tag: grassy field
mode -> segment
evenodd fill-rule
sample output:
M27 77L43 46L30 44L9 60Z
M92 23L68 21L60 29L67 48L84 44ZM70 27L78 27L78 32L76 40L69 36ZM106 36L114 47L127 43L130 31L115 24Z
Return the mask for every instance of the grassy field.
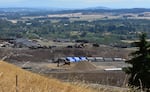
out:
M139 17L138 14L130 13L122 14L114 15L110 13L105 13L101 14L103 13L95 14L89 14L75 13L71 13L67 14L58 14L48 15L49 18L61 17L59 18L63 17L67 17L70 18L70 21L81 21L86 20L91 21L96 20L111 19L121 19L125 17L123 16L128 16L128 15L132 17L126 17L129 19L145 19L149 20L150 18L150 16L147 16Z
M58 80L50 78L46 78L42 76L25 71L13 65L6 63L2 61L0 61L0 92L91 92L95 92L95 90L88 88L84 85L75 85L68 83L64 83ZM16 87L16 74L18 76L18 80L17 84L18 86ZM17 87L18 91L16 91L16 89Z

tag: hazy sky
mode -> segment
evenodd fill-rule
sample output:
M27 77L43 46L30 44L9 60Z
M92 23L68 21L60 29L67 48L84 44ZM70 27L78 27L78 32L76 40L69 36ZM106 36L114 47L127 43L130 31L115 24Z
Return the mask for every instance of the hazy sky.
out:
M102 6L112 8L150 8L150 0L0 0L0 7L46 7L63 8L84 8L93 7Z

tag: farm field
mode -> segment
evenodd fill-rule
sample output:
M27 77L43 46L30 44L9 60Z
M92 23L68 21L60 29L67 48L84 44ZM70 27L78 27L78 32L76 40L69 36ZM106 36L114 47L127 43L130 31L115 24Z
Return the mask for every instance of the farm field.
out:
M62 14L52 14L48 15L49 18L53 18L57 17L61 18L66 17L70 19L70 21L81 21L86 20L90 21L99 20L114 19L121 19L125 18L132 19L145 19L149 20L150 18L150 16L143 16L141 17L137 15L139 14L130 13L120 14L116 15L111 13L97 13L93 14L95 13L87 14L83 14L79 12L80 13L76 13ZM142 14L148 13L150 12L145 12ZM35 18L33 17L32 17L33 19Z

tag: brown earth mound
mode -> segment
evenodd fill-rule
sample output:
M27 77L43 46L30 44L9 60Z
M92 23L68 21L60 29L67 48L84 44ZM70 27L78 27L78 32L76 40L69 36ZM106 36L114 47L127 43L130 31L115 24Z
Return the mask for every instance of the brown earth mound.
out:
M75 71L89 71L96 70L97 69L96 65L93 64L87 61L80 61L82 62L78 62L75 66L70 69L70 70Z

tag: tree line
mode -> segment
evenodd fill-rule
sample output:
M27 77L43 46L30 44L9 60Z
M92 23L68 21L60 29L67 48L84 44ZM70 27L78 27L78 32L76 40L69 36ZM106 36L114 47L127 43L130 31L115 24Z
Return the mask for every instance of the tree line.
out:
M140 32L145 32L148 34L150 34L149 29L150 31L150 24L149 20L140 20L128 19L124 19L104 20L100 20L88 22L89 21L76 21L64 20L60 20L56 22L52 22L55 20L48 19L44 20L38 19L34 19L25 22L19 21L15 24L5 20L0 20L0 31L1 37L6 37L4 38L11 37L25 37L33 39L33 38L37 38L42 37L48 39L62 38L73 39L84 39L89 40L93 42L101 43L105 43L107 44L112 42L113 43L117 43L121 41L119 40L130 40L137 39ZM31 25L26 25L29 23L31 23ZM150 35L148 35L148 38L150 38Z

